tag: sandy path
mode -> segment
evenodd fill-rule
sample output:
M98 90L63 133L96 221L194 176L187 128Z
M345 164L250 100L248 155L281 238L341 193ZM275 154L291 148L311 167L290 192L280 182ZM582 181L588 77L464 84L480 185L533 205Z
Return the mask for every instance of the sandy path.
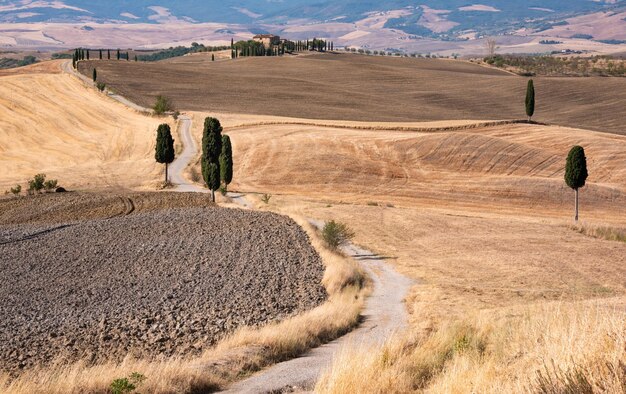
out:
M364 322L350 333L336 340L312 350L298 358L277 364L245 380L236 383L226 392L237 393L265 393L296 389L305 390L312 389L323 370L331 365L334 356L345 345L369 346L382 344L396 332L405 328L407 324L407 315L404 300L412 284L412 280L400 274L378 256L367 250L351 244L344 248L345 253L359 262L374 283L372 295L368 298L363 314ZM197 148L191 134L191 118L182 115L180 134L183 144L183 151L170 166L171 179L179 191L208 193L207 189L202 188L188 181L183 175L184 170L197 155ZM247 208L253 208L244 195L230 193L229 197L238 204ZM323 222L310 220L317 228L322 226Z

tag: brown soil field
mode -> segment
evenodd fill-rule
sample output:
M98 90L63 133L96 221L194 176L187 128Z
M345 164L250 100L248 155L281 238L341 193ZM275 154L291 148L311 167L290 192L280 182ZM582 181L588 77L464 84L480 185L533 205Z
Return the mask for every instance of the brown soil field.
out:
M243 58L226 62L189 62L185 57L161 63L142 63L109 61L82 63L81 71L90 75L92 67L97 67L101 79L119 93L144 106L151 106L159 93L169 97L177 109L186 110L288 116L297 118L403 122L464 119L523 119L526 78L466 62L443 59L413 59L363 56L346 54L326 54L269 58ZM623 103L626 99L626 80L615 78L539 78L535 79L537 93L536 120L561 125L624 134L624 119Z
M60 184L67 187L97 188L108 187L138 187L156 184L161 178L162 166L154 162L154 146L157 125L167 120L148 117L128 110L125 106L83 85L77 78L60 73L60 62L45 62L34 66L11 70L17 73L0 76L0 191L19 183L24 187L25 181L38 173L46 173L49 178L58 179Z
M264 325L313 309L327 299L323 285L324 265L305 232L289 218L272 213L220 208L208 203L205 195L176 193L108 195L64 193L1 200L0 248L2 277L0 295L4 301L0 307L0 370L16 373L36 367L81 360L89 363L120 362L128 355L146 360L160 357L197 356L228 334L242 327ZM127 200L134 209L119 214L120 200ZM67 221L81 212L86 213L82 219Z

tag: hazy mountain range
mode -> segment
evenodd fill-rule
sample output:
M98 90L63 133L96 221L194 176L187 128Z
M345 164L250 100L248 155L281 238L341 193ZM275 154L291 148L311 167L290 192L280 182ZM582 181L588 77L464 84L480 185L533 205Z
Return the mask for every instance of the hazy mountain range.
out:
M569 48L586 49L590 45L599 52L612 52L626 47L626 0L425 0L417 2L406 0L242 0L238 1L188 0L54 0L0 0L0 47L48 47L86 45L122 45L132 47L168 46L201 41L209 43L227 43L233 36L237 39L248 39L253 33L273 32L295 39L322 37L334 40L340 45L351 45L367 48L431 51L474 52L482 44L470 42L489 36L500 36L499 42L513 52L539 52ZM563 45L550 47L541 44L540 40ZM620 49L601 45L625 45Z

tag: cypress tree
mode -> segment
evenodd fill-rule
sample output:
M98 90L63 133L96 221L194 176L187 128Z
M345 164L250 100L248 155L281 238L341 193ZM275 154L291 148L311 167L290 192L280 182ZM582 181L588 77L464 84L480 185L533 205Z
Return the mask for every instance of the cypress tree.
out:
M221 182L224 183L226 190L228 186L232 181L233 171L232 146L228 135L222 135L222 146L221 153L219 158L220 174Z
M93 82L95 82L97 81L97 71L95 67L93 70L93 76L92 74Z
M165 164L165 182L168 183L168 164L174 161L175 156L174 145L174 141L171 135L171 130L169 124L161 124L157 130L157 136L155 152L155 158L158 163Z
M99 51L99 60L102 60L103 58L103 53L101 48Z
M528 81L525 103L526 110L526 114L528 117L528 121L530 122L535 110L535 92L533 80L532 79Z
M234 47L234 40L235 39L231 38L231 49L235 48Z
M212 54L211 59L213 61L215 61L215 57L214 54Z
M109 50L108 48L107 53L107 59L110 60L111 58L110 48Z
M90 60L90 51L88 50L86 50L86 59L89 60Z
M588 174L585 154L584 149L580 146L574 146L570 151L567 157L565 171L565 181L567 185L575 191L575 221L578 221L579 213L579 194L578 189L584 187Z
M134 61L137 62L138 60L138 58L136 54L134 57Z
M202 152L201 165L203 178L207 186L211 191L211 197L213 202L215 202L215 191L219 189L220 185L220 174L219 159L222 149L222 127L218 119L210 117L206 117L204 124L204 128L202 142Z
M120 50L118 48L117 53L117 60L120 60L121 58Z

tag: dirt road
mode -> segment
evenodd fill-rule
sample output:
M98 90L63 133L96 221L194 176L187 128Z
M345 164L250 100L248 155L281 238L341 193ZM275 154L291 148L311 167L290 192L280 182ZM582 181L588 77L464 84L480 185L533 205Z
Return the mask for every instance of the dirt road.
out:
M305 390L312 389L321 372L331 365L334 356L345 345L369 346L381 344L396 332L403 330L407 323L407 315L404 300L413 282L395 270L380 257L358 246L350 244L344 249L345 253L359 262L374 283L374 289L367 301L363 316L364 321L357 329L339 339L314 349L298 358L280 363L234 385L225 392L234 393L260 393L279 392L285 390ZM191 135L191 119L186 116L181 117L180 134L184 147L183 151L170 167L171 179L179 191L208 192L208 190L195 185L183 176L183 171L197 155L197 149ZM245 199L245 195L232 193L228 195L238 204L248 208L254 207ZM323 222L310 220L317 228L323 226Z

